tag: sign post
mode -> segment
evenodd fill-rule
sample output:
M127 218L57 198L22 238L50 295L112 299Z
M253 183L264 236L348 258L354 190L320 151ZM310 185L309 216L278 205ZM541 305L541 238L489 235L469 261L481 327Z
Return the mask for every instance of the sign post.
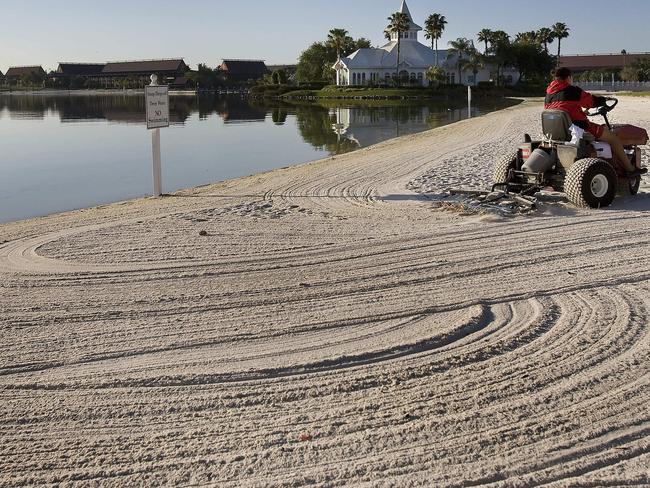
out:
M146 109L147 129L152 131L153 178L153 197L159 197L162 195L162 173L160 128L169 127L169 92L167 86L158 86L158 75L151 75L151 85L145 87L145 101Z

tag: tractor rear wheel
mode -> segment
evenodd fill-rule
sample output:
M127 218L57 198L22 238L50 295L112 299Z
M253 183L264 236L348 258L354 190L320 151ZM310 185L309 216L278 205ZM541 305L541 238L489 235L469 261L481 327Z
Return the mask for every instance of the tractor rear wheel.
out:
M617 192L618 177L613 167L607 162L601 159L587 158L575 162L568 171L565 180L564 188L568 198L575 206L590 208L597 208L608 207L613 201Z
M508 179L509 175L511 169L516 171L517 167L518 152L505 157L504 157L496 163L493 169L492 176L492 180L493 184L506 183Z

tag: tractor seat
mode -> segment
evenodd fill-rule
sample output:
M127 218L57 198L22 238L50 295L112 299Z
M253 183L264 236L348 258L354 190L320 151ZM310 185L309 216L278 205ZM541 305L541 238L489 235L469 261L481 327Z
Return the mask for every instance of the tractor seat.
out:
M573 123L568 113L561 110L544 110L542 114L542 122L543 134L547 137L556 142L569 142L572 138L570 128ZM585 132L583 138L583 140L591 142L595 139L592 134Z

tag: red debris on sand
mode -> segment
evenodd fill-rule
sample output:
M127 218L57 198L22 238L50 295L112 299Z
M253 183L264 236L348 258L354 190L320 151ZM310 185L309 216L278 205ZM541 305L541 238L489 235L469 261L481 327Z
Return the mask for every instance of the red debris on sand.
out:
M303 433L299 437L300 442L308 442L313 440L313 438L311 435Z

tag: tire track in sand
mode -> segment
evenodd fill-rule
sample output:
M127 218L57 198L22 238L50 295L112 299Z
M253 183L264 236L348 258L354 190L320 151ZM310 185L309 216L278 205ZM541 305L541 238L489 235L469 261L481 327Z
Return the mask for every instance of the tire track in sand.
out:
M551 212L532 218L501 221L434 212L425 201L405 189L410 180L429 170L445 172L460 156L493 158L503 140L515 140L538 108L526 105L334 159L188 192L106 218L102 212L87 211L84 222L64 216L1 226L11 240L0 247L0 338L4 346L0 358L0 483L11 487L35 484L184 484L229 486L383 484L437 486L612 486L649 484L650 380L648 313L650 309L648 196L620 202L611 210ZM622 102L622 114L642 121L643 113Z

